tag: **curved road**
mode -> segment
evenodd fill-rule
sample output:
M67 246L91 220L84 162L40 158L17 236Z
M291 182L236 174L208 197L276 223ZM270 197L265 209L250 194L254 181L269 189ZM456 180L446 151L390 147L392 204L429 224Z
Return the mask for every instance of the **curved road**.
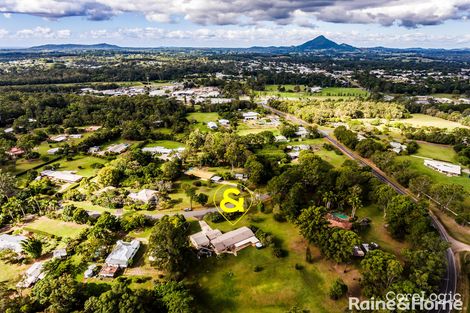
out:
M383 182L389 185L396 190L399 194L412 196L410 197L416 201L416 199L406 191L406 189L388 178L382 171L373 164L355 154L342 144L330 136L328 132L322 130L318 130L328 141L350 158L358 161L361 165L366 166L371 168L373 175ZM457 270L455 258L452 248L448 248L446 251L447 266L446 275L441 284L439 293L455 294L457 290ZM311 124L290 114L278 110L264 104L260 104L266 109L286 119L294 122L300 125L308 126L312 126ZM442 239L451 244L458 241L450 237L445 229L438 219L430 211L430 215L434 226L438 231ZM429 313L451 313L451 309L445 309L440 308L438 309L427 312Z

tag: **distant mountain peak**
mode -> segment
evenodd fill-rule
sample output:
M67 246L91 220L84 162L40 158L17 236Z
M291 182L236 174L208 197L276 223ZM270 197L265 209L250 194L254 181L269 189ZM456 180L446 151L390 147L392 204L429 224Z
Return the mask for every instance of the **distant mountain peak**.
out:
M319 36L296 47L298 51L299 49L300 51L317 50L326 50L330 49L339 50L352 50L356 49L352 46L342 43L344 44L338 44L335 42L327 38L323 35L319 35Z
M88 45L84 44L49 44L31 47L30 49L35 50L117 50L122 48L118 46L105 43L100 43L98 44L92 44Z

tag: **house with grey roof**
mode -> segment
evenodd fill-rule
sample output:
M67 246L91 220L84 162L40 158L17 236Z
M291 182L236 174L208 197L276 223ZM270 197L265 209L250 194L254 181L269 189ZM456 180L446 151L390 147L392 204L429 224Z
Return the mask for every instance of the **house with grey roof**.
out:
M24 250L23 249L21 245L21 242L27 239L25 236L15 235L1 234L0 237L0 250L7 250L7 249L15 251L16 253L20 253Z
M224 234L218 229L213 229L204 221L199 221L201 227L201 231L190 236L189 239L192 246L198 250L214 251L217 255L220 254L227 253L237 255L237 252L249 246L260 246L261 244L259 240L255 235L252 230L247 227L242 227L228 232Z
M112 252L108 256L105 261L106 265L109 267L117 267L124 268L128 267L136 254L140 247L140 240L133 240L130 242L125 242L121 240L118 240Z

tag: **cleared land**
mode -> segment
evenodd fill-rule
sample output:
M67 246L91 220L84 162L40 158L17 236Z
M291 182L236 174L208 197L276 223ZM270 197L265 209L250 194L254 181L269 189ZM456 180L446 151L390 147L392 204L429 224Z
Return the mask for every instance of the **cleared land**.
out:
M23 227L23 229L29 231L33 232L37 232L41 234L46 234L63 237L73 238L77 236L82 230L89 227L85 225L81 225L71 222L65 222L63 221L50 219L44 216L43 216L30 223Z
M412 114L411 118L395 120L405 124L409 124L416 127L430 126L434 127L450 129L459 128L470 128L467 126L463 126L462 124L455 122L428 115L422 114Z

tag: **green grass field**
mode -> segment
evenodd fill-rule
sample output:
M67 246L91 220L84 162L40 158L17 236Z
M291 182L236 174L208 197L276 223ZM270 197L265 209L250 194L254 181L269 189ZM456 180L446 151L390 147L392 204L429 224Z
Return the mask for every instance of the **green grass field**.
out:
M285 312L295 305L313 312L343 312L346 305L345 297L338 301L331 301L327 294L329 287L335 279L341 276L347 281L353 282L352 278L358 278L358 273L355 269L343 274L344 266L337 266L321 258L313 246L312 251L315 260L313 264L305 263L305 251L307 244L298 233L297 229L292 224L275 222L271 215L256 213L257 221L251 223L275 235L282 248L288 251L288 255L283 258L277 258L272 255L271 247L258 250L253 247L249 247L239 252L238 256L228 255L221 257L201 258L196 265L192 268L189 280L195 282L197 286L197 296L201 303L204 312ZM215 228L219 228L224 232L241 226L250 224L250 218L246 217L233 228L228 222L211 225ZM253 271L255 266L259 266L263 269L258 272ZM301 265L303 269L295 269L296 264Z
M420 142L419 144L419 148L416 154L418 156L444 161L451 162L455 162L456 154L452 147L450 146L439 145L430 143Z
M334 87L330 87L326 88L323 88L321 92L314 94L315 96L338 97L348 97L367 96L368 92L362 89L358 88L354 88Z
M82 230L89 227L85 225L81 225L74 223L51 219L43 216L28 224L23 228L31 232L37 231L40 233L46 233L52 235L63 237L73 238L77 236Z
M192 123L193 121L197 122L194 124L190 124L193 129L197 128L202 131L207 132L211 130L207 127L207 123L212 121L213 122L217 122L220 118L220 116L215 112L192 112L194 113L189 113L186 118Z
M0 260L0 269L1 267L0 276L0 283L6 282L8 287L12 287L13 288L15 284L21 280L21 277L23 273L27 270L30 265L16 264L12 264L4 263L6 262Z
M160 141L155 141L150 143L146 145L146 147L150 147L161 146L165 148L172 149L183 147L185 146L184 144L179 142L168 140L158 140Z
M450 121L436 117L428 115L422 114L412 114L411 118L395 120L405 124L409 124L412 126L418 127L429 126L441 128L452 129L460 127L461 128L470 128L468 127L456 122Z
M463 173L461 176L455 177L450 177L425 166L423 159L410 156L399 156L398 159L402 160L406 160L410 161L410 167L415 170L422 174L428 175L435 183L454 184L459 184L463 186L467 192L470 192L470 179L467 174Z
M201 112L195 112L193 113L189 113L186 118L190 121L193 120L194 120L199 123L203 123L206 124L211 121L216 122L220 118L217 112L207 112L209 113Z

